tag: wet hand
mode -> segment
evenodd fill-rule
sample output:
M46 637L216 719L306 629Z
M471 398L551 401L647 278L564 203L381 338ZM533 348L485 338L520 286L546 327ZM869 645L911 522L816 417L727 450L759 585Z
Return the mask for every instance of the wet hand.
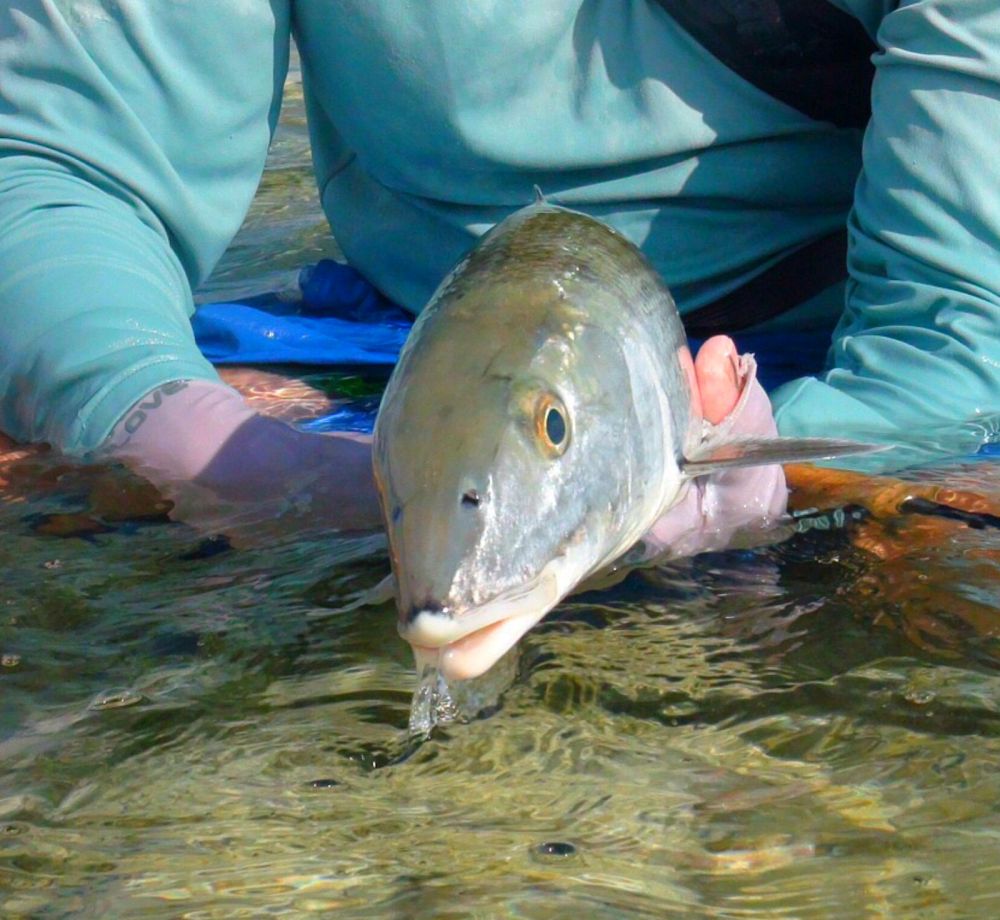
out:
M206 466L191 480L192 484L233 505L275 501L283 511L309 523L342 530L372 529L381 526L381 518L373 480L370 436L350 433L318 434L300 431L281 421L255 414L233 432ZM183 488L175 484L177 514L187 520L193 520L197 505L183 501Z
M764 530L786 511L787 493L782 466L773 465L736 469L711 475L694 481L683 498L656 523L644 541L653 553L668 552L672 555L685 556L727 546L738 532L750 529ZM710 424L726 428L730 435L749 437L774 437L777 433L769 399L756 378L755 365L750 356L739 357L732 339L717 335L703 344L694 362L692 406Z
M323 435L304 432L254 411L240 394L219 382L193 381L165 385L138 402L113 431L105 452L108 457L122 460L148 479L173 503L172 517L213 530L245 520L277 515L294 517L297 522L339 529L367 529L379 526L380 518L373 478L369 438L357 435Z

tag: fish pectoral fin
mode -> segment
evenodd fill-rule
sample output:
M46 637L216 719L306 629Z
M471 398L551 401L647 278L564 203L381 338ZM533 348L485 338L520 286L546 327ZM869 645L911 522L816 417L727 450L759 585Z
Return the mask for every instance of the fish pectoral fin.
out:
M685 478L690 479L734 468L834 459L838 457L876 452L888 449L890 445L873 445L855 441L820 438L797 439L793 438L759 438L707 443L682 462L681 473Z

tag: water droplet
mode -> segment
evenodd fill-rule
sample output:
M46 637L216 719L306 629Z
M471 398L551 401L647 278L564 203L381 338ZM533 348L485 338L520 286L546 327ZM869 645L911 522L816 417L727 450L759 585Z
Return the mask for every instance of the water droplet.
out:
M411 735L427 737L434 727L452 722L457 718L458 711L445 678L436 667L429 665L424 668L421 679L412 699L409 723L409 731Z
M0 656L0 666L8 668L13 668L19 666L21 662L21 655L10 653L6 653Z

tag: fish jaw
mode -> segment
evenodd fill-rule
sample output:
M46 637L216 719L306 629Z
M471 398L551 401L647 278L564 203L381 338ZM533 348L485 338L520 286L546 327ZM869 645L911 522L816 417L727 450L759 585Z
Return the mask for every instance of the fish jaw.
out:
M399 633L413 648L418 670L432 664L449 680L473 679L485 673L533 627L589 576L609 565L638 540L647 527L644 518L635 521L620 537L620 541L610 547L582 538L569 544L528 583L506 591L479 605L463 607L429 604L423 609L399 621Z
M417 671L422 672L426 666L432 665L449 681L469 680L479 677L488 671L544 616L544 612L537 615L527 615L508 617L471 633L443 647L433 648L412 645Z
M448 680L463 680L477 677L489 670L521 637L545 616L566 594L559 573L550 565L528 586L503 594L480 606L457 613L435 608L420 611L406 623L400 622L399 633L413 648L418 669L433 663Z

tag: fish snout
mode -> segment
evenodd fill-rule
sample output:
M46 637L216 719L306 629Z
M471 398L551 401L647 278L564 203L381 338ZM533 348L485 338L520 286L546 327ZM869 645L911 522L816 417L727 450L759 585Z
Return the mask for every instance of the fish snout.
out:
M451 608L434 601L427 601L417 604L413 604L400 613L398 628L400 634L410 645L434 648L446 645L463 632L462 626Z
M465 680L477 677L484 673L512 647L537 620L538 616L504 616L500 610L490 609L461 615L434 603L411 607L405 616L400 618L399 633L411 645L419 671L432 665L448 680Z
M415 624L423 613L435 618L453 620L453 613L449 608L435 601L427 600L421 603L414 603L404 610L400 610L399 620L401 628L407 628Z

